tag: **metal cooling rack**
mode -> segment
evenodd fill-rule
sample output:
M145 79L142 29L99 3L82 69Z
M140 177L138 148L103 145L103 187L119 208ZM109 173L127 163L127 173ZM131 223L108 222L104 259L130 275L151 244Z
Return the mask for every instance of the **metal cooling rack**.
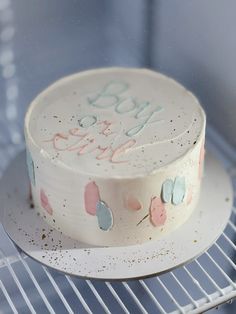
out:
M136 280L124 282L106 282L95 280L86 280L64 275L41 265L17 250L1 228L0 230L0 313L113 313L170 313L174 314L181 313L201 313L222 303L231 302L236 296L236 208L234 207L229 221L222 235L210 249L198 258L186 266L182 267L163 275L143 280ZM236 154L210 127L208 133L208 148L221 159L231 175L234 186L234 203L236 199L236 164L233 158Z

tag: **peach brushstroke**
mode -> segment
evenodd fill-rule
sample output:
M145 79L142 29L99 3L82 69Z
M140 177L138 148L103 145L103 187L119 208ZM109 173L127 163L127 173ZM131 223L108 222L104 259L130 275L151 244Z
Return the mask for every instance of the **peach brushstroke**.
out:
M199 165L198 178L201 179L203 172L203 165L205 154L204 141L203 141L200 151L199 161Z
M85 186L84 198L85 208L87 213L91 215L96 215L96 206L97 204L100 200L99 190L98 187L94 181L90 182Z
M51 215L53 214L53 210L50 204L49 205L49 201L48 198L43 189L40 190L40 195L41 205L47 212L50 216Z
M166 216L166 212L164 204L160 198L158 197L153 197L151 200L150 208L149 209L150 213L150 217L151 223L155 226L160 226L164 225L167 218Z
M134 211L137 211L141 209L142 207L142 206L138 199L133 196L134 195L129 194L125 196L124 200L124 204L125 208L130 209Z

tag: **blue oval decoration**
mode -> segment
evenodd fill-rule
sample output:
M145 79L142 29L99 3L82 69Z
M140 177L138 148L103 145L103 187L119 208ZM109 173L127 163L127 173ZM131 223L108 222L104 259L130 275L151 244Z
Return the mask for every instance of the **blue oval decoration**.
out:
M26 158L28 173L31 183L35 186L35 174L34 163L31 156L31 155L27 148L26 151Z
M96 214L98 221L99 226L101 230L106 231L111 229L113 224L113 217L111 209L102 201L99 201L96 206Z
M85 116L78 121L80 127L81 126L83 128L87 128L92 126L93 125L97 122L97 117L93 115L87 115Z
M172 199L172 203L175 205L179 205L183 200L185 195L186 189L185 182L185 178L183 177L176 177L175 179L173 192Z
M174 185L173 181L171 179L167 179L167 181L166 179L162 185L162 192L161 194L163 202L167 203L171 201Z

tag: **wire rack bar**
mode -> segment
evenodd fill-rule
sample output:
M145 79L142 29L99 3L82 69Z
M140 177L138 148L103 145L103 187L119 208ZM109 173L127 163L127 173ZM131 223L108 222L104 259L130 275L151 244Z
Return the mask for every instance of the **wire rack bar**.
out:
M185 288L183 285L178 279L173 272L170 272L170 274L178 284L187 296L191 301L194 306L197 307L198 305L198 303L196 302Z
M94 295L97 299L100 304L103 308L105 312L106 313L111 314L110 310L108 308L103 300L94 286L90 280L86 280L86 282L92 291Z
M222 237L224 237L225 238L234 250L236 250L236 246L228 236L224 233L223 232Z
M223 295L223 291L222 290L215 281L207 272L198 260L197 258L195 261L195 262L206 276L209 280L214 286L220 294L221 295ZM210 295L208 295L208 297L210 300L211 302L212 300L212 299ZM199 285L201 284L198 281Z
M67 313L73 314L73 311L65 298L57 284L48 270L45 266L42 266L42 267L54 288L64 305L66 309L69 312Z
M143 287L149 296L157 307L161 313L165 313L165 311L163 307L161 305L157 300L156 298L150 290L147 285L143 280L139 280L140 283Z
M229 258L223 250L217 243L217 241L214 245L221 253L222 255L228 262L233 268L234 269L236 270L236 266L233 261ZM230 281L232 281L231 278Z
M38 283L35 277L30 269L28 265L25 261L21 256L22 255L18 254L18 257L21 262L24 266L32 281L41 297L45 305L49 311L51 313L55 313L54 309L52 307L48 301L48 300Z
M234 231L236 232L236 226L229 220L228 224L233 230Z
M1 254L0 252L0 270L2 267L6 267L6 263L5 261L7 257L8 262L12 264L18 261L19 261L19 259L18 254L11 256L6 257L0 249ZM1 258L1 256L4 256L4 258Z
M9 271L17 286L28 307L31 312L31 313L36 314L36 312L30 301L21 284L19 280L11 265L5 257L5 261ZM0 257L4 259L4 256L0 256ZM1 255L2 255L1 251L0 254Z
M183 266L183 268L188 275L191 279L194 284L195 285L196 285L203 295L205 295L206 300L211 301L211 298L210 297L205 290L200 284L199 282L192 274L187 268L186 266Z
M236 285L224 271L218 264L211 256L208 252L204 253L207 255L213 264L217 267L220 272L232 286L236 287ZM220 289L223 294L224 294L223 290L221 289Z
M123 310L126 314L129 314L129 312L125 305L124 304L121 299L112 286L110 282L105 282L106 285L112 294L115 299L116 299Z
M6 289L1 280L0 281L0 288L2 291L4 295L12 310L14 314L17 314L18 312L8 293Z
M144 308L142 304L138 299L132 290L129 286L127 282L123 282L123 284L130 296L132 296L132 297L136 304L139 308L143 314L148 314L148 313L145 308Z
M227 299L226 300L224 296L219 296L213 300L209 303L206 303L202 305L202 306L197 309L194 309L192 312L191 310L191 314L198 314L202 313L219 305L223 303L227 302L227 300L230 300L235 298L235 291L231 291L233 292L228 293Z
M85 310L88 314L93 314L91 310L84 299L79 291L76 287L73 281L70 276L67 275L65 276L71 287L77 296Z
M169 290L159 277L156 278L156 279L160 284L165 291L174 303L179 311L179 312L183 314L185 313L184 311L177 301Z

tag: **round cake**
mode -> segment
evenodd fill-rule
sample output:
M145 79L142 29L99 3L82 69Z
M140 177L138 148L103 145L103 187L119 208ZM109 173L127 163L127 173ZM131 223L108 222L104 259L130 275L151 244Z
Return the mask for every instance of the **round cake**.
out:
M35 208L50 225L70 237L89 244L104 246L121 246L141 243L159 238L181 226L190 216L196 206L199 196L203 168L205 129L206 118L203 110L194 96L177 82L163 75L147 69L117 68L106 68L86 71L63 78L46 89L31 104L25 118L25 132L28 170L31 184L32 195Z

